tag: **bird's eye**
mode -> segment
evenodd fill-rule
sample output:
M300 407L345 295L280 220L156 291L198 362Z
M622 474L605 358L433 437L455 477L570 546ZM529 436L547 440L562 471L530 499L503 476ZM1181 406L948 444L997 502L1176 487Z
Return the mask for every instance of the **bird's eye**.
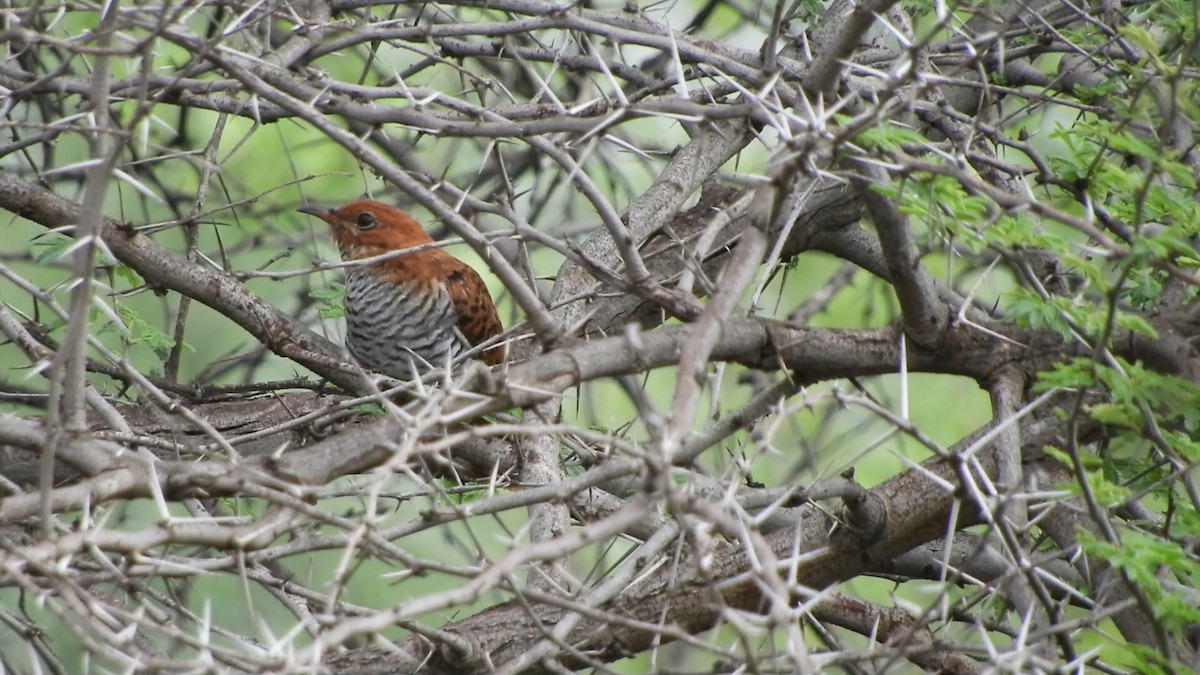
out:
M362 212L357 218L357 227L362 230L371 229L377 225L377 219L371 212Z

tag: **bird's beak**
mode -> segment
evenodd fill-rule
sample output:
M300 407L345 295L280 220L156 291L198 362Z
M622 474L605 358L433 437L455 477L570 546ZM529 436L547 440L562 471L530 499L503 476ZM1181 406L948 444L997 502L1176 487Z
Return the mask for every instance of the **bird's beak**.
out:
M317 217L329 223L336 208L323 205L305 205L298 209L299 212Z

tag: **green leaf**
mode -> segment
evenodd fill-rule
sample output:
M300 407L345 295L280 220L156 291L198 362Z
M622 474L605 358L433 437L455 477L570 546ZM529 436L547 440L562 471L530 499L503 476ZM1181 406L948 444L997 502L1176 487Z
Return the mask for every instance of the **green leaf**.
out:
M119 264L114 267L114 272L117 277L123 280L132 287L139 287L145 285L144 281L137 272L127 265Z
M1157 339L1158 335L1157 331L1142 317L1136 314L1125 312L1118 312L1115 318L1116 325L1120 327L1143 335L1153 339Z
M1009 291L1007 295L1010 300L1009 309L1019 326L1039 330L1052 330L1068 338L1071 336L1071 328L1063 314L1062 298L1053 298L1047 301L1028 289L1022 287L1018 287Z
M470 486L465 486L453 479L447 478L442 480L442 486L448 493L449 498L455 503L460 505L469 503L480 499L487 495L487 491L483 485L479 485L477 489L462 489Z
M146 322L130 306L117 302L115 306L117 312L126 326L123 338L126 344L131 346L141 344L148 346L161 361L166 361L176 343L173 338L153 325ZM194 353L196 349L186 342L181 345L181 349Z
M322 317L328 319L336 319L344 317L344 304L345 288L344 283L334 283L324 289L312 289L309 293L310 297L321 302L317 306L317 310Z
M1074 389L1081 389L1093 386L1096 382L1094 373L1095 365L1092 361L1085 359L1074 359L1070 361L1058 364L1051 370L1039 373L1039 380L1035 387L1035 391L1046 391L1057 388Z
M1159 53L1159 43L1150 32L1143 27L1132 23L1126 23L1120 27L1119 32L1122 36L1130 40L1146 51L1150 56L1157 56Z
M899 125L893 121L887 121L880 125L863 131L855 140L864 147L889 151L900 150L903 144L918 145L925 145L929 142L923 135L909 127Z
M386 412L380 404L368 403L359 406L355 409L357 413L361 414L367 417L376 418L380 418L385 416Z
M35 237L31 243L31 247L35 250L34 261L39 264L44 264L58 260L73 243L74 239L61 233L51 232Z

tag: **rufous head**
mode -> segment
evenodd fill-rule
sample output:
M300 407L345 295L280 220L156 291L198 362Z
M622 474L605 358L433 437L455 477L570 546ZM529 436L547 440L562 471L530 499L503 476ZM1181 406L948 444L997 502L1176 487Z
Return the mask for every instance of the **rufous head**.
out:
M433 239L421 226L404 211L376 201L363 199L351 202L339 207L316 205L307 205L300 208L300 212L315 216L328 223L343 259L359 259L374 256L390 251L431 243Z

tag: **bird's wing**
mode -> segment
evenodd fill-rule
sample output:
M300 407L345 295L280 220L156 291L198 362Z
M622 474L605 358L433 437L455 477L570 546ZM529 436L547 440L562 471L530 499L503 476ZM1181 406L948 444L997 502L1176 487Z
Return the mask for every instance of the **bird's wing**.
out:
M472 268L464 263L459 262L445 277L445 286L450 297L457 320L457 326L473 347L501 333L503 328L488 289L479 274ZM483 355L483 360L490 365L495 365L503 359L504 350L498 347L487 350Z

